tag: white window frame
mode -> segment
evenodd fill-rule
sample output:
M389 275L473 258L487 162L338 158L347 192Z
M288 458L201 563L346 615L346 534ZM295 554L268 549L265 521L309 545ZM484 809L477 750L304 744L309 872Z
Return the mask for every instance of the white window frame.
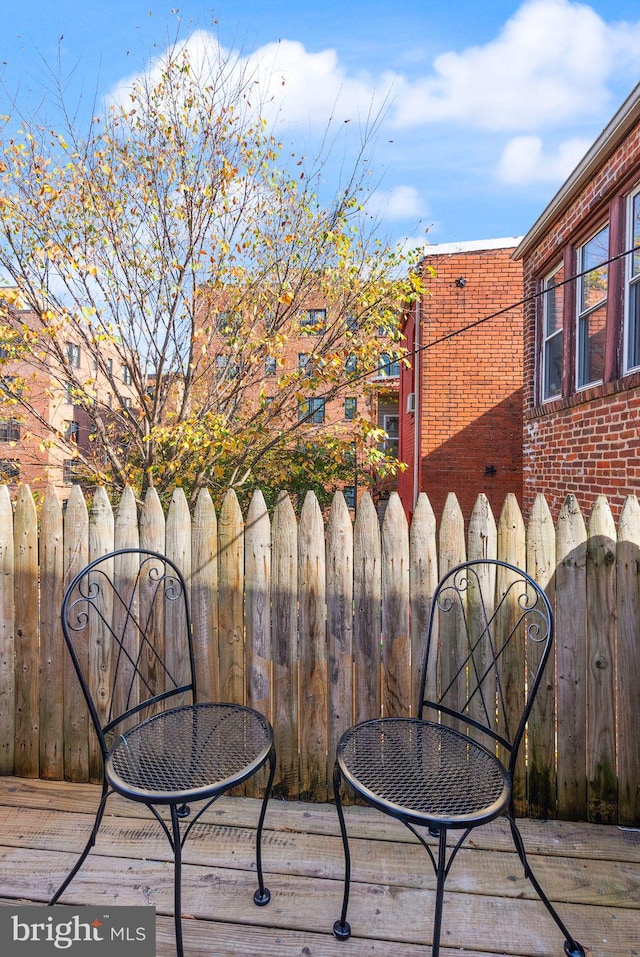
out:
M640 291L638 295L638 315L632 317L631 312L632 303L631 292L634 287L640 287L640 252L627 254L625 265L624 313L623 330L623 375L640 370L640 347L638 351L637 361L632 362L630 355L630 342L632 331L631 327L632 322L640 326ZM640 215L640 185L627 197L626 214L626 249L631 250L634 245L634 205L637 201Z
M576 322L575 379L576 391L581 391L602 383L602 377L581 382L582 361L581 357L584 340L581 331L586 320L604 305L606 310L608 294L609 265L604 266L607 270L607 294L595 303L587 308L581 310L582 296L586 275L580 275L584 270L584 250L603 230L608 230L610 239L610 223L606 222L593 233L577 249L576 264L578 277L576 283ZM608 260L609 254L607 250L604 261ZM598 266L594 266L589 272L594 271Z
M547 328L549 295L551 290L556 290L564 304L564 286L550 285L552 279L558 275L564 268L564 262L562 261L542 279L542 324L540 370L540 378L539 382L540 398L542 403L554 401L562 396L562 372L559 391L552 394L546 395L548 347L552 340L559 337L562 341L564 334L564 309L562 326L549 335Z

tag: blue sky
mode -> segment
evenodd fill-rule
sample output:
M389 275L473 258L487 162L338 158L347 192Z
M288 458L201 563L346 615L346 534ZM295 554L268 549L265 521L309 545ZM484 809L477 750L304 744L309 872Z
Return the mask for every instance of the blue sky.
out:
M637 0L525 0L456 0L394 3L325 0L322 4L295 4L281 0L223 0L213 8L199 0L180 5L150 0L0 0L2 31L0 38L0 112L11 112L10 99L31 114L51 88L47 70L60 64L70 102L89 110L93 98L114 93L162 52L176 33L195 44L215 43L264 70L266 94L276 98L280 139L308 153L332 116L354 146L370 108L386 103L373 151L374 182L379 184L371 206L383 220L384 233L394 241L441 243L518 236L527 231L589 146L640 79L640 5ZM329 188L337 174L338 156L325 170Z

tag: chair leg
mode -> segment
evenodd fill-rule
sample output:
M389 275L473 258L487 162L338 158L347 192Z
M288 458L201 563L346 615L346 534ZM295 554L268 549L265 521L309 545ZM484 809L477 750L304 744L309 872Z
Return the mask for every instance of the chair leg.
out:
M273 747L269 756L270 768L269 777L263 798L257 831L256 846L256 864L259 888L254 892L254 901L257 906L265 906L270 902L271 896L269 889L264 884L262 862L262 834L268 801L270 797L275 772L276 760L275 750Z
M432 943L432 957L438 957L440 948L444 892L444 887L447 871L447 864L446 860L447 850L446 840L447 836L447 831L445 827L439 827L439 841L438 856L436 872L436 896Z
M333 934L339 940L343 941L349 939L352 930L346 919L349 898L351 867L349 844L340 794L341 775L337 761L334 767L333 788L343 844L345 861L345 873L342 912L340 919L335 921L333 927Z
M546 895L532 871L527 859L524 843L514 817L510 814L508 817L515 846L524 868L525 875L530 881L541 900L561 931L565 938L564 949L567 957L585 957L585 951L581 944L575 940Z
M58 889L48 902L50 906L55 904L77 873L86 859L91 849L95 844L104 813L107 798L109 795L109 789L106 780L103 783L101 799L98 808L94 824L88 840L80 856L74 866Z
M172 841L174 856L174 915L176 946L177 957L183 957L184 953L182 929L181 883L182 847L179 820L181 815L179 806L171 805Z

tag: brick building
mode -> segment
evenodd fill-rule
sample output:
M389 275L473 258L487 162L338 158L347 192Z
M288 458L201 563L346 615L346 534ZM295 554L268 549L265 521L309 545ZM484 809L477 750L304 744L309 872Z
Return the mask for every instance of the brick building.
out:
M524 407L524 504L529 508L537 492L545 493L555 519L567 493L574 492L584 512L590 508L599 492L607 495L617 519L626 495L640 490L640 255L628 253L640 243L640 84L627 99L515 250L514 258L523 264L525 293L532 298L525 311Z
M404 330L409 351L417 350L410 368L401 369L399 402L400 416L400 456L409 468L398 479L398 489L408 515L412 512L419 491L426 491L438 517L449 492L455 492L467 521L480 491L486 494L494 511L500 512L506 493L513 492L522 502L522 307L522 266L510 257L519 239L501 239L428 246L421 264L426 294L406 319Z

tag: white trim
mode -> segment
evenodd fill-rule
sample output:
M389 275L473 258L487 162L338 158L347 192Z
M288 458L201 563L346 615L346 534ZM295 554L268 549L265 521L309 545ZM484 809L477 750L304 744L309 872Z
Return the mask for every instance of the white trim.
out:
M629 327L630 311L629 306L630 292L633 276L634 254L625 257L624 284L623 333L623 376L640 370L640 361L635 365L629 367ZM625 211L626 219L626 249L631 249L633 245L633 233L634 229L633 214L634 199L640 196L640 183L626 197ZM635 320L640 323L640 315ZM640 283L640 278L634 284Z
M422 255L424 259L432 256L449 255L453 254L487 250L516 248L521 241L523 237L510 237L506 238L479 240L426 245L422 249Z

